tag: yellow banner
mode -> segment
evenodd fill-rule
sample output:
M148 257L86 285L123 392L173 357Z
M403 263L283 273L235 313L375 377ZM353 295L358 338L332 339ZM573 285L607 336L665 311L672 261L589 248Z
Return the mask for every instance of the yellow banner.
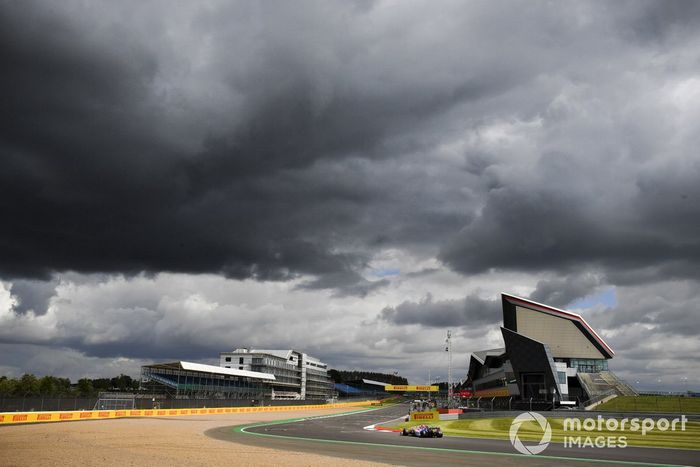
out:
M135 409L87 411L37 412L10 412L0 413L0 424L17 424L43 422L55 422L70 421L93 420L130 417L152 417L215 414L227 414L240 413L263 412L294 411L301 410L339 408L382 404L379 400L367 400L357 402L314 405L237 407L211 408L187 409Z
M439 386L419 385L385 385L385 391L390 391L413 392L439 392Z
M426 412L411 412L411 421L430 422L435 422L439 421L439 413L436 411L430 411Z
M508 388L495 388L491 389L476 391L474 395L476 397L506 397L510 395Z

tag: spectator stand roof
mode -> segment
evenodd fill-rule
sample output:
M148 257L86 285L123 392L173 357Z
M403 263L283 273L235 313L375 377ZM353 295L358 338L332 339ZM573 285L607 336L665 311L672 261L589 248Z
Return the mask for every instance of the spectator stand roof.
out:
M389 383L381 382L376 381L367 379L362 379L363 384L380 386L382 387L382 389Z
M160 369L181 370L212 374L217 374L258 379L262 380L273 381L276 379L274 375L269 373L265 373L229 368L197 363L182 361L178 361L174 362L148 365L144 365L143 368Z

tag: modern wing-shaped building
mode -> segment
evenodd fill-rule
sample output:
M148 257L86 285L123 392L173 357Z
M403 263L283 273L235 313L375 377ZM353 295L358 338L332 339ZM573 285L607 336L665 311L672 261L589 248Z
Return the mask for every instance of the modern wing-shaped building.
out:
M507 294L502 294L503 324L501 331L505 345L501 348L478 351L471 354L466 384L473 392L475 397L505 397L523 401L566 401L575 400L582 402L607 394L636 395L635 391L608 370L608 360L614 357L613 350L580 315Z

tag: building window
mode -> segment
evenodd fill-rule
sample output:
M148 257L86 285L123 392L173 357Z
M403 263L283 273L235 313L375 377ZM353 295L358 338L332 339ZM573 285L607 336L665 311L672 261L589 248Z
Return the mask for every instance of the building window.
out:
M243 364L244 360L243 356L242 358L241 356L239 359L239 364Z
M243 367L241 366L239 366L239 370L243 370Z
M227 362L231 362L231 357L225 357L225 361Z
M579 372L584 373L596 373L602 371L608 371L608 361L605 359L571 359L570 363L571 367L576 368Z

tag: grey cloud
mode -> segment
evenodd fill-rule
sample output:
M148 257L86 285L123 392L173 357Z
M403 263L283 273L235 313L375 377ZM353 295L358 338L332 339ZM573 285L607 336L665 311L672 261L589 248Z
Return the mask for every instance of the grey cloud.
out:
M335 200L332 188L308 193L297 184L291 192L273 190L284 172L310 170L319 161L337 160L341 168L353 169L349 157L373 161L402 159L407 153L431 154L449 129L444 126L456 116L467 126L482 115L512 114L489 104L535 78L565 56L560 50L539 62L510 47L525 44L529 29L514 29L515 35L494 43L498 53L462 46L479 37L513 30L514 17L475 5L470 12L459 6L435 19L464 40L449 40L441 34L423 36L402 25L400 36L371 27L373 17L395 29L398 19L388 16L377 6L307 4L305 8L280 4L219 4L191 6L162 16L163 3L86 5L70 2L48 9L44 3L25 2L22 9L3 4L3 53L10 71L3 76L4 101L9 107L0 140L4 166L2 214L14 220L3 233L3 277L46 277L54 271L129 273L144 271L220 272L235 278L288 279L300 274L325 274L325 265L334 264L331 273L349 278L355 274L333 253L346 238L330 238L324 234L352 229L357 219L369 219L358 234L354 253L361 256L383 246L404 245L402 236L411 235L411 248L430 248L470 217L471 199L461 211L429 209L436 204L431 196L420 199L418 187L442 182L455 204L473 181L456 175L453 167L436 164L434 177L417 165L368 197L354 192L355 204L342 219L334 215ZM552 24L548 34L582 34L586 31L566 32L547 9L541 9L542 20ZM319 215L301 226L293 221L307 207ZM311 187L333 175L311 170ZM407 10L401 13L409 23L422 20L424 14ZM289 30L290 18L296 18L307 27ZM530 11L531 7L515 3L511 7ZM311 253L302 257L293 255L298 249ZM384 225L394 225L393 231L381 232ZM168 26L180 31L169 37ZM50 25L39 32L33 25ZM381 174L390 180L397 172ZM444 185L445 176L455 182Z
M399 239L364 229L354 252L334 255L337 245L324 234L347 229L369 211L400 183L364 194L355 188L342 195L327 179L335 174L311 170L315 177L305 186L283 184L291 171L307 169L319 160L339 160L342 178L353 169L342 165L344 157L385 158L396 152L386 143L465 99L473 98L476 91L465 91L461 80L416 92L423 82L414 75L406 75L407 82L395 89L374 83L367 90L333 67L344 67L338 54L363 55L356 43L331 43L321 53L325 59L313 58L314 34L329 34L321 18L311 19L311 36L281 34L273 28L278 19L273 15L260 17L264 29L259 58L241 57L248 67L239 69L237 59L211 69L205 77L221 85L223 103L240 95L241 105L210 111L171 81L172 51L162 44L163 24L156 21L148 35L154 45L145 47L146 32L124 22L103 31L71 14L78 4L66 3L59 14L40 3L27 3L22 10L4 4L3 44L9 72L3 75L2 87L9 107L0 140L3 157L3 215L13 220L3 232L3 277L47 277L54 271L129 273L144 271L220 272L230 277L286 280L301 274L331 274L351 280L360 277L346 258ZM410 218L407 208L397 210L403 215L401 231L423 236L430 233ZM187 123L171 116L201 111L205 123L191 119L189 142L180 134ZM208 32L226 43L239 39L226 27ZM419 212L456 226L460 220L420 207ZM196 28L214 20L212 12L199 12ZM130 39L116 53L103 53L124 36ZM338 196L354 200L337 214ZM211 121L212 115L231 114L231 122ZM100 22L100 12L88 8L83 14ZM31 24L52 24L40 34ZM478 85L478 94L489 88L488 80ZM159 93L163 85L173 95ZM368 289L358 282L357 291Z
M47 312L50 300L55 294L55 289L58 282L56 279L48 281L26 280L17 280L13 281L11 289L12 295L16 297L17 303L13 310L22 314L32 311L35 315L41 315Z
M646 284L622 287L617 288L617 296L618 305L613 309L606 308L598 311L592 316L593 322L610 329L625 329L625 326L644 325L640 329L649 334L656 333L660 335L675 336L694 336L700 333L700 295L696 290L696 281L687 279L682 281L660 281L654 284ZM629 344L634 346L638 345L637 338L621 333L622 338Z
M295 281L299 289L331 301L376 297L415 275L372 281L363 275L375 257L392 248L420 261L437 257L445 267L464 275L527 272L537 285L532 297L557 305L596 289L597 283L624 288L674 281L698 283L700 251L698 137L698 5L693 2L579 2L558 8L544 2L412 4L395 10L380 2L214 2L181 4L176 10L167 2L4 2L0 4L0 97L4 111L0 117L0 277L11 282L23 317L30 308L41 318L55 277L93 276L96 289L115 277L172 272L221 275L239 280ZM153 335L124 336L120 316L148 325L160 325L183 341L182 351L201 357L212 348L153 313L178 313L177 307L163 311L159 296L132 290L119 304L119 313L98 300L82 319L87 323L104 314L95 343L58 325L57 343L99 355L168 356L172 347L149 348ZM465 299L390 303L377 323L434 328L465 323L497 323L501 317L469 290L459 289ZM696 300L690 295L657 303L667 323L643 307L624 303L598 319L614 328L639 323L656 327L669 336L688 336ZM251 339L285 339L274 323L257 322L241 333ZM5 336L13 342L43 339L18 317L22 333ZM230 315L250 313L233 307Z
M395 307L386 307L379 314L379 319L400 325L417 324L429 327L436 327L459 326L470 327L502 321L502 315L499 301L493 300L485 300L473 295L469 295L463 299L433 301L432 295L428 295L419 302L404 302Z
M590 274L571 274L565 277L538 281L536 288L531 294L529 298L539 302L557 307L564 307L576 299L585 297L593 292L602 283L598 275Z
M520 182L510 183L503 181L502 187L491 193L482 213L441 249L441 259L455 269L465 273L479 272L493 268L524 270L556 270L569 272L574 264L578 268L597 265L610 270L612 275L621 270L633 271L651 264L659 266L676 263L676 271L690 273L700 257L700 246L696 233L700 227L696 204L686 201L697 197L696 189L688 184L673 187L660 173L639 182L640 192L629 204L614 199L606 206L590 199L591 194L576 193L576 185L585 181L576 180L569 190L559 186L563 181L543 176L526 182L525 189ZM550 175L569 179L577 168L573 167ZM543 170L542 165L549 162L541 158L539 165Z
M407 26L399 37L371 27L371 19L395 28L397 19L384 17L379 4L312 5L220 4L190 6L178 14L160 15L161 3L141 6L64 4L50 9L43 3L24 2L22 9L3 4L3 54L7 65L0 88L8 108L0 136L3 161L1 213L12 221L2 233L2 277L48 277L55 271L126 273L169 271L222 273L229 277L286 280L307 274L319 277L316 285L333 283L361 294L368 290L358 271L363 259L385 246L440 252L444 264L465 273L496 269L563 270L580 261L629 270L649 262L697 261L694 169L679 172L680 164L637 174L635 196L625 192L632 163L613 155L609 176L601 177L598 164L613 154L636 149L650 157L672 127L653 127L653 107L632 122L612 109L626 91L600 81L597 65L611 47L618 47L619 71L645 47L658 47L624 35L600 35L599 30L669 30L685 22L687 4L674 2L667 12L650 5L622 5L611 14L588 3L559 15L543 7L512 2L509 15L499 8L448 6L445 13L430 12L443 28L426 35L414 35ZM521 164L513 149L465 144L461 163L435 157L446 141L464 138L492 122L538 121L543 125L521 137L546 140L534 148L535 165ZM611 126L588 121L562 94L581 92L586 103L609 98ZM409 24L425 17L419 5L399 15ZM303 30L288 30L289 16L305 24ZM671 180L687 179L681 187L661 179L664 169ZM181 26L177 36L166 36L168 25ZM243 18L237 28L220 18ZM613 203L590 202L593 197L616 199ZM530 35L535 21L543 37ZM107 20L124 17L126 10L133 21ZM483 42L489 47L463 46Z
M627 25L626 31L638 39L645 41L673 41L686 34L695 32L700 24L700 6L692 0L674 0L660 4L654 1L642 2L641 6L632 2L628 2L626 10L629 16L623 20Z
M369 281L352 272L352 277L347 277L348 272L338 274L326 274L320 278L300 284L297 288L310 290L319 289L335 289L334 296L341 297L350 295L355 296L364 297L372 291L389 284L388 280L384 279L373 281Z

